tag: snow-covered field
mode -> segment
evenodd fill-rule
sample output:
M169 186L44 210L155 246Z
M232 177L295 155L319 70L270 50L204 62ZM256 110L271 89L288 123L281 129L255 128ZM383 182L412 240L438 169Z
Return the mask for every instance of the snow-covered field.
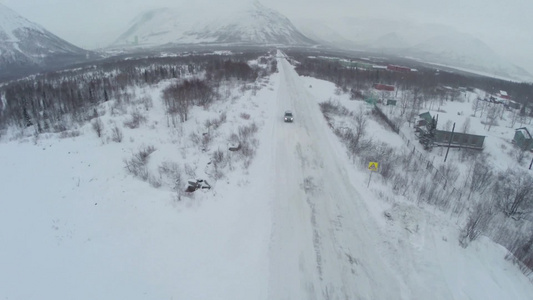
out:
M430 208L419 207L400 198L387 202L378 197L379 193L392 193L374 180L367 189L368 173L351 163L344 148L327 125L316 103L332 98L353 106L365 105L335 94L333 83L298 76L286 59L279 57L279 72L263 82L259 92L233 93L228 100L215 103L208 111L196 107L191 113L191 119L177 129L167 127L160 91L165 84L137 92L152 97L154 106L147 114L148 121L138 129L123 128L124 138L122 144L109 141L111 122L123 122L108 112L102 118L106 127L103 138L98 138L89 125L80 128L81 136L61 139L53 135L12 141L2 140L0 147L0 299L350 299L532 299L533 285L514 265L504 259L505 249L482 237L465 249L459 246L457 220ZM157 149L150 157L149 166L155 173L161 162L175 162L194 170L196 177L208 179L214 188L177 201L169 187L155 188L125 172L124 161L143 145L152 145ZM253 122L259 126L257 154L248 169L239 164L225 170L225 176L215 181L207 174L210 152L227 147L227 137L238 127ZM190 132L202 133L204 121L216 117L225 110L228 119L216 132L214 141L204 153L189 140ZM373 122L383 139L401 144L400 138ZM284 123L281 116L288 108L295 113L295 123Z

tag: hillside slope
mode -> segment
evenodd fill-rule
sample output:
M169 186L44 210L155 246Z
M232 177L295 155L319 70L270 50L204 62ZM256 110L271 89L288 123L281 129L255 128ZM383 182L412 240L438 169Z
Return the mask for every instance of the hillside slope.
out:
M434 63L459 68L477 73L492 75L510 79L532 81L533 76L522 67L514 65L497 53L481 40L474 36L460 32L448 26L432 24L420 24L380 19L368 19L341 18L331 22L329 31L320 30L324 25L319 21L315 20L297 21L298 28L305 34L312 34L317 39L350 50L360 50L402 57L408 57L430 63Z
M144 46L155 46L169 44L198 44L202 43L229 44L247 44L298 45L309 45L315 43L298 31L287 18L275 11L267 8L256 1L242 7L228 7L215 10L205 7L193 7L186 10L178 8L168 8L152 10L141 15L132 21L131 27L116 40L111 47Z
M84 60L89 56L95 55L65 41L38 25L22 17L4 5L0 4L0 79L5 78L12 77L17 74L23 74L44 69L47 67L55 67L69 63Z

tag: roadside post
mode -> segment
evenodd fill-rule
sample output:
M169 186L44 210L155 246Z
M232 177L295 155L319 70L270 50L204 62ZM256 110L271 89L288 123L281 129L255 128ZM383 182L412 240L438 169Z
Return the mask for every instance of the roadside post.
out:
M373 172L377 172L378 170L379 163L377 162L369 162L368 168L371 172L370 173L369 180L367 186L368 189L371 180L372 174Z

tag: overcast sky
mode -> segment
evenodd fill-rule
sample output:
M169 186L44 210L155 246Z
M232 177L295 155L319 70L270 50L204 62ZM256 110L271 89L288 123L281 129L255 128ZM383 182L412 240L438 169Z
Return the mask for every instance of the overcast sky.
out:
M510 58L516 64L522 63L529 71L533 70L533 16L533 0L355 0L260 0L263 5L278 11L291 19L298 18L316 18L326 20L343 16L353 16L363 18L384 18L414 21L423 23L427 22L448 25L460 31L472 34L481 39L502 56ZM78 46L90 49L105 47L126 30L129 23L135 16L149 9L170 6L188 7L193 3L197 4L199 0L25 0L0 0L0 3L4 4L31 21L41 25L53 33ZM234 5L250 0L200 0L210 7Z

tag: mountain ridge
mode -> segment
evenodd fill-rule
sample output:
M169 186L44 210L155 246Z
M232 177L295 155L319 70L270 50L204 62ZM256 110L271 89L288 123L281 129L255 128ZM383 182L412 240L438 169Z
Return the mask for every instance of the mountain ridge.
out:
M62 66L71 63L83 60L87 55L94 56L92 53L76 46L60 38L47 30L43 27L24 18L3 4L0 4L0 79L8 79L55 67Z
M195 8L185 11L178 8L163 8L150 10L133 19L129 29L118 37L111 47L159 46L167 44L273 44L292 45L312 45L316 43L298 31L289 19L274 10L268 8L256 1L242 7L232 8L224 8L215 12L210 11L206 8Z
M467 69L477 73L490 74L500 77L523 81L533 81L533 75L524 69L510 62L497 53L477 37L456 30L447 26L436 24L419 24L387 20L366 20L348 18L338 20L334 27L335 33L347 41L339 44L339 37L332 41L331 34L315 37L319 40L327 41L344 49L349 49L354 47L358 50L380 53L401 57L414 58L423 62L439 64L462 69ZM296 22L298 28L305 34L311 31L320 34L315 28L320 28L320 21L307 21Z

